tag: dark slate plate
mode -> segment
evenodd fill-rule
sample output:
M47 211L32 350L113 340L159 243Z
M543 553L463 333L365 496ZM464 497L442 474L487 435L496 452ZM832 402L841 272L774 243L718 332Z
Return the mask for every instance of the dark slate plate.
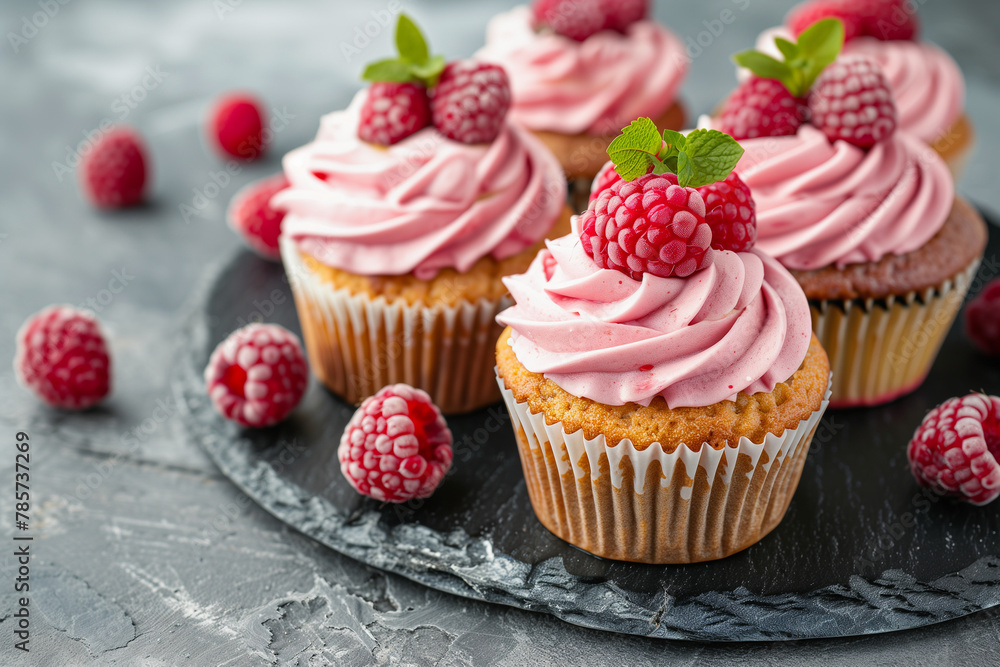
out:
M675 639L741 641L849 636L914 628L959 617L1000 603L1000 503L978 509L922 492L909 473L904 447L926 411L947 398L977 389L1000 394L1000 363L973 352L958 324L952 331L928 380L917 393L882 408L829 412L818 429L799 488L783 524L758 545L722 561L685 566L651 566L603 560L576 549L550 534L535 518L529 502L508 417L502 405L449 421L456 440L453 471L431 499L402 506L384 505L356 494L341 476L335 455L340 433L354 410L314 382L301 406L285 424L261 431L244 431L216 416L205 394L200 376L212 348L234 329L249 321L264 319L300 331L283 269L244 252L219 272L188 328L186 350L175 366L175 388L186 407L185 426L227 476L270 513L314 539L366 563L455 594L550 613L574 624L618 632ZM973 290L1000 273L1000 234L994 233Z

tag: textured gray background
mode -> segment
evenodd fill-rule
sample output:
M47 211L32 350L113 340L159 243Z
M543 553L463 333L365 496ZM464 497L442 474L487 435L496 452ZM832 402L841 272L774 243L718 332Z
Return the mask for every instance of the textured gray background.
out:
M12 648L13 557L0 557L0 663L45 665L110 664L500 664L997 664L1000 660L1000 610L917 631L858 639L751 645L699 645L646 640L583 630L549 617L455 598L357 564L296 534L254 506L216 471L197 447L183 440L167 376L177 332L194 307L191 298L209 265L227 261L240 245L222 222L227 201L242 184L278 170L280 154L312 138L320 114L347 103L362 63L389 53L389 30L349 63L338 46L389 2L222 0L107 2L69 0L15 53L6 33L22 31L22 19L40 11L38 0L4 2L0 10L0 78L5 83L0 105L0 263L7 287L0 312L0 360L12 358L14 331L29 314L52 302L95 303L112 334L116 368L114 397L100 410L77 416L49 411L16 387L7 361L0 364L0 437L12 442L14 431L28 430L32 445L32 652L26 656ZM919 0L927 36L952 52L967 75L969 110L979 129L978 151L960 190L974 201L1000 211L996 157L1000 142L994 119L1000 104L1000 65L996 45L1000 6L985 0ZM82 202L73 176L58 166L103 119L133 123L147 136L153 158L154 194L146 208L115 214L98 214ZM738 17L696 59L682 94L693 112L707 111L734 85L728 54L748 46L759 30L778 22L790 3L768 0L657 0L657 15L684 38L694 38L727 8ZM199 125L209 99L234 87L251 89L287 118L268 158L211 187L225 164L205 150ZM435 50L454 56L469 55L480 43L487 18L508 2L403 2L428 31ZM13 446L0 453L0 517L12 517ZM106 291L116 270L128 280L120 294ZM0 539L11 545L9 521L0 524ZM198 211L185 221L181 204Z

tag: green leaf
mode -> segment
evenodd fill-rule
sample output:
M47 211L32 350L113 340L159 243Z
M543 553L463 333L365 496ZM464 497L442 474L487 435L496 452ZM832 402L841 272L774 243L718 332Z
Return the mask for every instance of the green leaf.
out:
M663 139L669 146L678 148L676 150L683 150L686 144L686 136L674 130L667 129L662 132Z
M739 65L748 69L760 78L777 80L788 87L795 80L792 68L787 64L763 53L751 49L734 55L733 60Z
M400 14L396 27L395 40L398 51L402 59L416 65L422 65L426 63L429 57L429 50L425 39L416 24L405 14Z
M803 88L799 97L804 96L824 69L836 60L843 47L845 33L843 24L839 19L829 18L817 22L804 31L798 38L798 46L803 56L807 58L807 64L802 69L802 77L801 84Z
M439 55L435 55L430 58L423 64L418 65L414 64L409 64L409 70L413 76L421 80L429 88L435 86L440 75L445 67L446 63L444 57Z
M407 63L397 58L391 58L374 62L368 65L363 72L361 78L366 81L375 82L409 82L415 79Z
M678 181L681 186L698 187L723 180L730 174L743 155L744 149L729 135L716 130L699 129L687 134L687 148L678 158ZM685 175L690 164L690 176Z
M800 56L800 47L795 43L781 37L775 37L775 45L782 54L787 64Z
M615 165L615 169L624 180L631 181L646 173L650 164L655 164L660 161L656 156L662 146L662 138L654 123L648 118L638 118L623 129L621 133L608 145L607 153Z

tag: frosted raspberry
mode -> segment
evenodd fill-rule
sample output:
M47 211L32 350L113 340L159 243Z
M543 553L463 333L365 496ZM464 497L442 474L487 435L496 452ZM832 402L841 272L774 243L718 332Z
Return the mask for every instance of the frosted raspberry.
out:
M984 505L996 499L1000 490L1000 398L981 394L971 394L964 397L950 399L930 412L918 428L908 447L908 456L913 474L921 485L977 505Z
M536 28L547 27L556 33L576 41L582 41L605 28L609 22L605 0L535 0L532 7Z
M139 134L132 128L122 126L114 128L97 140L95 144L84 156L80 171L81 184L85 194L94 205L103 208L119 208L133 205L142 201L147 177L145 146Z
M726 102L719 119L719 129L737 140L755 138L794 135L806 117L805 103L792 95L785 86L776 80L751 77L742 83L735 89Z
M869 10L865 17L864 24L864 34L884 41L901 40L915 40L919 32L919 20L915 12L915 5L907 0L876 0L867 4Z
M57 408L80 410L97 404L110 393L110 359L104 335L96 318L92 313L64 305L56 305L44 309L27 320L17 333L14 369L19 383L31 391L46 404Z
M492 142L500 132L511 101L509 81L505 70L498 65L468 60L459 60L447 65L431 95L431 106L433 123L438 130L448 138L468 144Z
M241 94L232 94L217 100L210 111L209 126L209 135L213 144L224 153L235 158L247 160L254 160L263 154L265 147L263 130L264 114L258 101L249 95Z
M846 57L838 60L823 71L816 81L810 93L808 102L813 124L827 135L831 141L842 140L862 148L868 148L891 135L897 126L896 107L889 84L879 65L871 60L859 57Z
M725 180L696 188L704 199L706 211L706 220L712 231L712 248L742 252L748 251L755 245L757 234L755 206L750 189L735 172L731 172Z
M608 188L616 181L622 180L616 171L614 163L611 161L606 162L593 180L589 197L589 202L593 202L599 195L603 191Z
M605 16L605 28L621 32L625 32L628 27L634 23L647 18L649 11L649 0L603 0L603 8Z
M341 438L338 453L342 473L358 492L378 500L395 503L431 496L452 464L452 435L441 414L426 392L403 384L385 387L362 403L348 424Z
M984 353L995 356L1000 356L1000 279L994 279L966 306L965 315L965 321L967 334L974 344Z
M392 145L430 125L431 117L430 104L426 88L421 84L409 83L375 82L371 85L361 109L358 131L359 138L370 143L386 146Z
M289 182L283 173L248 184L234 196L229 206L227 217L230 226L241 235L251 249L263 257L276 261L280 259L278 244L284 213L271 207L270 200L277 193L289 187Z
M705 219L705 202L696 189L679 185L675 174L648 174L631 181L618 180L602 193L579 218L580 237L584 248L601 268L615 269L639 281L645 272L662 277L685 277L704 267L710 260L711 229Z
M836 18L841 20L844 25L846 42L864 33L865 19L869 12L867 5L871 4L871 0L816 0L798 5L793 8L786 18L786 24L795 36L799 35L816 22L825 18Z
M205 372L205 379L209 395L217 411L228 419L244 426L265 427L281 422L297 406L304 394L308 383L308 371L304 354L297 336L280 326L272 324L251 324L232 333L214 349Z

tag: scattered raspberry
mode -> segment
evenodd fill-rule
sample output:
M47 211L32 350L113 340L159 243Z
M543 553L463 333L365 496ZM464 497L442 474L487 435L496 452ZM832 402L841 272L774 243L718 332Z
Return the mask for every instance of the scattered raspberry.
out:
M965 311L966 330L969 337L976 346L983 352L990 355L1000 356L1000 279L995 279L986 285L976 298L969 303Z
M252 160L262 155L265 147L263 131L263 113L259 104L253 97L237 94L223 97L214 104L210 116L210 132L211 138L217 147L226 154L239 159Z
M508 78L504 69L498 65L465 60L449 63L444 70L437 85L432 92L431 104L433 123L446 137L469 144L492 142L499 133L510 104L510 90Z
M371 85L361 109L358 135L361 139L370 143L386 146L392 145L430 125L431 119L430 104L426 88L422 84L377 82Z
M612 185L613 183L622 179L615 170L615 166L612 161L608 161L601 169L596 176L592 184L588 202L593 202L599 195L603 191Z
M547 26L557 33L571 39L582 42L592 35L604 29L609 24L609 16L606 8L607 0L536 0L532 6L536 27Z
M720 116L720 130L739 140L753 138L795 135L806 116L805 102L796 98L777 80L752 77L739 85L727 100Z
M841 20L844 25L846 42L864 33L865 21L866 17L869 13L868 5L872 0L814 0L799 5L792 9L786 19L786 24L796 37L819 20L826 18L836 18Z
M121 208L142 202L146 180L146 151L140 135L131 128L122 126L114 128L97 140L95 144L84 156L80 173L83 190L94 205L103 208Z
M347 425L340 442L338 453L342 473L359 493L386 502L401 502L430 496L442 480L452 463L452 435L441 414L426 392L403 384L385 387L362 403Z
M110 359L105 339L97 319L92 313L64 305L47 307L27 320L17 333L14 369L19 383L30 390L40 399L49 405L57 408L80 410L98 404L110 391Z
M250 248L263 257L274 260L280 260L278 242L284 213L269 206L271 198L280 191L289 187L289 182L283 173L249 184L237 193L230 202L227 217L230 226L241 235Z
M848 57L839 59L823 71L813 86L808 102L813 124L825 133L831 141L840 139L862 148L868 148L892 134L896 128L897 118L895 103L889 84L879 65L871 60L858 57Z
M297 336L280 326L272 324L250 324L230 334L213 352L205 371L207 390L214 406L226 418L244 426L265 427L281 422L296 406L304 395L307 386L308 372L304 354Z
M685 277L708 264L712 232L705 219L705 202L696 189L680 187L675 174L647 174L633 181L620 180L601 193L579 219L580 236L585 249L601 268L615 269L637 280L642 280L643 272L663 277Z
M624 33L633 23L646 19L649 13L649 0L604 0L605 28Z
M985 505L1000 495L1000 398L983 394L971 394L965 397L950 399L930 412L918 428L908 447L908 456L913 474L921 485L947 495L966 500L975 505Z
M742 252L748 251L755 245L757 233L755 206L750 189L734 171L725 180L696 188L704 200L707 213L706 220L712 231L712 248Z

